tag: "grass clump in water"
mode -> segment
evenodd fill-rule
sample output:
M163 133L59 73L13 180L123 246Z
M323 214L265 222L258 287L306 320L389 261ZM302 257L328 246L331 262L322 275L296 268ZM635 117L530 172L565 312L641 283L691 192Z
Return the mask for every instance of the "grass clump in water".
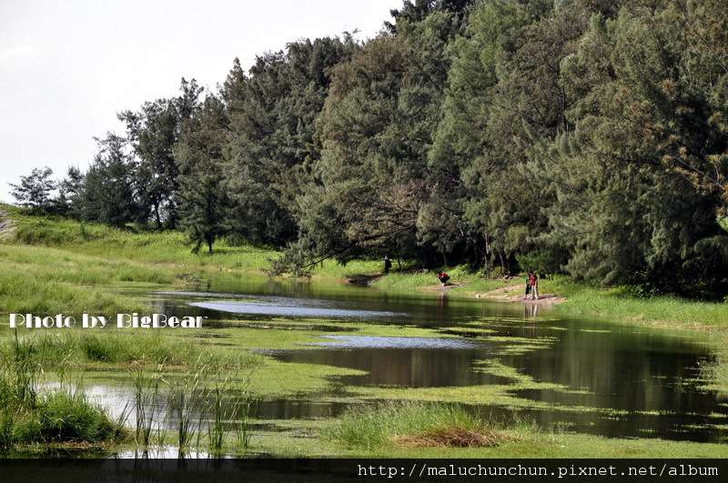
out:
M494 446L513 438L492 424L484 421L469 412L461 406L432 403L408 402L406 403L392 403L366 408L358 408L345 413L337 423L325 431L325 437L340 442L353 449L374 450L393 445L416 447L481 447Z
M80 337L78 342L86 360L94 362L120 363L125 362L147 362L153 364L176 365L182 365L194 360L196 355L191 343L177 341L172 338L159 335L137 336L115 334L113 335L87 335Z
M104 410L90 403L83 394L64 391L55 391L41 396L36 407L21 418L16 428L15 435L18 440L25 443L34 442L92 442L111 441L119 438L124 432L107 415Z
M10 351L2 353L2 367L0 371L0 449L6 451L19 446L37 443L72 443L93 444L117 441L124 437L123 421L112 421L103 409L91 403L82 393L63 387L59 390L43 392L38 390L38 381L41 370L41 366L37 359L38 349L32 339L20 339L15 336Z

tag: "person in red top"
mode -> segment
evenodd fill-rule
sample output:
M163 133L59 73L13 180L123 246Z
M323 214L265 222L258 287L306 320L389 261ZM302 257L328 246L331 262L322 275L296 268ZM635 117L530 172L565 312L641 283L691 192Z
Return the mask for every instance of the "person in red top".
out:
M531 272L529 275L529 280L531 296L531 300L538 300L538 277L535 272Z
M443 272L440 272L438 275L438 279L439 279L443 286L445 286L448 281L450 278L450 277L447 273Z

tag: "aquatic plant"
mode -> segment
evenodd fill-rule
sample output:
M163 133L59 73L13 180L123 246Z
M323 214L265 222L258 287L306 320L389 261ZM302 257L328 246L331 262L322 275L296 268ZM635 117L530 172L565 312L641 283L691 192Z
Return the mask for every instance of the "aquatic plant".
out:
M197 427L193 426L193 417L195 410L199 405L204 389L199 386L204 377L205 371L205 365L193 372L191 371L185 374L172 385L169 396L167 418L176 422L177 445L182 452L190 447L195 434L195 429L199 430L201 422L198 418Z
M224 429L223 425L225 413L223 402L223 396L220 386L211 389L212 400L210 404L209 411L211 418L208 425L208 433L209 451L212 456L221 456L224 440Z
M47 355L43 345L31 337L19 338L16 333L11 344L2 351L2 362L0 370L0 449L6 450L20 444L41 443L91 443L120 440L124 437L123 421L112 421L104 409L90 402L82 392L70 384L62 385L60 390L50 390L40 391L39 376L41 372L40 359ZM65 369L61 369L61 375L65 379Z
M133 375L135 402L135 442L142 447L149 447L152 443L152 438L153 430L159 427L160 422L156 420L156 414L160 399L160 378L159 373L148 378L142 370L137 370Z

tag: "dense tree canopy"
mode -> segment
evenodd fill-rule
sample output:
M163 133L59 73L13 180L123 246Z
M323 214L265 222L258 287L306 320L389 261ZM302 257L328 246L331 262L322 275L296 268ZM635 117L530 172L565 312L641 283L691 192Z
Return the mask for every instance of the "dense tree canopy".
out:
M110 135L100 142L100 153L86 174L74 171L56 187L42 171L23 179L16 195L21 203L49 205L48 194L56 189L58 212L119 225L133 222L186 230L196 247L211 246L217 237L286 248L275 269L301 272L326 259L389 254L431 266L466 262L489 273L531 268L606 284L629 283L651 290L700 293L715 292L728 268L728 11L720 0L420 0L403 2L377 37L362 43L349 36L292 42L282 51L262 54L247 72L236 59L219 93L204 93L195 82L183 80L179 96L146 103L139 110L120 113L128 128L124 136Z

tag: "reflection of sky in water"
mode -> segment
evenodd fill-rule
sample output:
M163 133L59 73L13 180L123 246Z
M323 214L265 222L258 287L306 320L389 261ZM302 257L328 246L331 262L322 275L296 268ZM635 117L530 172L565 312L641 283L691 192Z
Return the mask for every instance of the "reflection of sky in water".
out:
M177 446L167 445L161 447L152 447L145 449L141 449L122 451L115 454L115 458L126 459L178 459L189 458L193 459L198 458L209 458L210 456L207 452L189 449L180 451Z
M408 316L407 314L385 311L358 310L320 307L319 304L304 304L299 300L280 297L276 297L273 301L269 299L263 302L250 303L248 302L226 301L192 302L188 305L201 308L239 314L272 315L295 317L322 317L345 318L362 318Z
M345 348L368 348L377 349L394 348L407 349L411 348L428 349L468 349L481 348L480 344L458 339L415 337L390 337L356 336L326 335L321 338L329 339L333 342L328 342L313 343L310 345L327 346Z

